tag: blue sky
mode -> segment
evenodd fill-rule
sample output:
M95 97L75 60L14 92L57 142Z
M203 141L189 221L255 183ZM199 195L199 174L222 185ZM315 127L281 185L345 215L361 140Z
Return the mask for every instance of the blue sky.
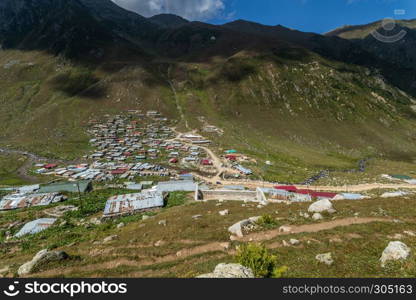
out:
M119 5L147 17L161 13L173 13L191 20L198 20L218 24L225 23L237 19L243 19L269 25L275 25L279 24L299 30L323 33L344 25L350 25L365 24L385 18L408 19L416 18L416 0L111 0ZM400 10L401 14L395 15L395 10Z
M303 31L307 31L323 33L346 24L365 24L388 17L392 17L398 19L407 19L416 18L416 0L256 0L227 0L224 13L221 17L208 20L217 24L224 23L224 16L231 14L233 19L243 19L258 22L263 24L272 25L280 24L285 26Z

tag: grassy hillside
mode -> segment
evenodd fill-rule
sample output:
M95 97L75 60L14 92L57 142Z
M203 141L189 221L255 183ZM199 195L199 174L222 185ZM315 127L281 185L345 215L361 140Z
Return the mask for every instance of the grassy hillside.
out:
M367 69L326 60L302 50L290 49L275 54L261 55L242 53L218 64L182 65L178 67L176 77L187 76L183 81L176 81L178 96L190 126L201 127L196 117L205 116L208 122L215 124L225 130L225 135L217 139L219 148L233 147L258 159L258 169L262 168L266 159L274 162L269 179L288 180L295 180L319 169L326 168L354 168L359 158L372 157L384 157L390 160L407 161L413 162L415 157L414 144L415 139L414 130L415 113L411 107L414 103L413 99L385 83L381 77Z
M272 221L255 230L252 237L274 232L282 225L290 225L298 233L277 235L261 240L278 258L279 264L289 267L285 277L413 277L416 272L414 259L390 264L385 268L381 268L379 260L382 252L391 239L400 239L413 249L416 245L416 238L404 232L416 232L416 225L414 221L414 197L399 199L376 199L357 201L340 201L333 203L338 213L326 216L320 222L298 216L300 212L305 212L309 204L272 204L258 209L255 204L244 204L232 201L220 204L216 202L194 203L183 194L176 194L170 207L148 214L154 217L141 221L141 214L95 225L90 222L92 218L99 217L107 197L123 191L117 190L102 190L83 197L84 209L67 214L57 221L57 225L36 235L22 238L18 244L14 239L2 244L0 251L0 269L9 266L8 276L13 276L20 265L32 258L35 253L44 248L62 250L71 255L71 259L58 263L47 264L31 276L40 277L191 277L212 271L217 263L234 261L236 247L245 242L230 240L227 228L234 223L248 217L270 215ZM7 225L16 221L26 221L45 216L46 207L3 213L0 223L2 237ZM330 266L316 262L315 255L331 252L335 263ZM299 239L300 245L284 247L283 240L287 242L292 238ZM79 205L76 195L70 196L69 204ZM218 212L228 208L231 214L221 217ZM115 235L112 241L104 243L104 238ZM162 220L166 221L167 226L159 225ZM121 221L125 227L116 228ZM202 216L198 219L191 218L197 214ZM19 226L11 228L13 234Z
M180 121L179 128L183 130L203 129L199 117L204 116L207 122L223 129L226 133L221 137L212 134L217 150L234 147L258 160L250 166L270 180L299 181L325 168L340 169L354 168L359 159L367 157L382 157L389 160L413 162L415 156L414 143L415 101L399 90L386 84L376 71L323 59L315 54L299 48L287 48L270 52L260 53L243 51L229 58L218 57L207 62L157 62L147 65L128 60L95 66L77 64L68 60L38 52L0 51L0 117L3 121L0 125L0 145L26 149L46 156L70 159L78 158L88 151L86 128L88 121L107 113L114 114L126 109L158 109L169 117ZM274 166L264 169L265 160L273 161ZM179 107L184 116L177 112Z

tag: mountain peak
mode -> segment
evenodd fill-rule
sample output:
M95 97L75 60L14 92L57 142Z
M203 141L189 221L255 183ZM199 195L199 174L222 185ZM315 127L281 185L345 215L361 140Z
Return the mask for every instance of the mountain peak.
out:
M179 16L172 14L158 14L148 19L152 22L160 26L173 28L181 26L189 23L189 21Z

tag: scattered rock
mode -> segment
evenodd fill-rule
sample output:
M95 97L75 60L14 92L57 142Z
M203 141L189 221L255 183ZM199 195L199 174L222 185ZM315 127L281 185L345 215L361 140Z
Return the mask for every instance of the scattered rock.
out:
M248 226L249 225L255 225L255 223L261 218L259 217L251 217L251 218L240 221L234 224L228 228L228 231L233 234L238 236L239 237L243 237L243 228Z
M229 214L229 210L227 209L222 211L221 211L218 213L222 216L228 215Z
M284 247L288 247L291 245L289 243L284 240L283 239L282 243Z
M294 246L297 245L301 244L300 243L300 241L296 239L290 239L290 244Z
M225 249L223 250L228 250L230 247L230 243L225 242L227 243L223 243L219 244Z
M89 223L94 225L98 225L102 224L101 220L98 218L94 218L90 219Z
M202 215L195 215L191 217L193 218L191 219L198 219L202 218Z
M164 245L166 243L162 240L157 241L154 245L155 247L159 247Z
M66 259L69 257L68 254L62 251L49 251L45 249L39 252L34 256L32 260L22 265L18 270L18 274L19 276L23 276L27 275L31 273L38 267L44 264L55 261L61 261Z
M304 218L308 218L311 216L309 214L305 212L306 213L300 212L300 214L299 215Z
M119 229L125 227L125 224L122 222L117 225L117 229Z
M331 265L335 262L334 261L332 258L332 254L330 253L326 253L324 254L318 254L316 257L316 258L319 262L324 263L327 265Z
M147 215L143 215L142 218L142 220L146 220L150 218L151 217Z
M390 242L388 246L384 250L380 259L382 268L386 266L386 262L391 261L403 260L407 259L410 255L411 250L410 249L407 245L399 241L392 241L394 242Z
M409 236L414 237L416 236L416 233L412 232L414 231L404 231L403 233Z
M334 211L332 203L329 200L325 199L323 200L322 200L315 202L309 206L308 210L311 214L312 213L333 212Z
M162 220L158 222L158 224L163 226L167 226L167 221L166 220Z
M213 273L204 274L197 277L198 278L251 278L255 278L253 271L249 268L247 268L239 264L218 264Z
M316 221L324 219L323 218L323 216L319 213L314 213L312 217L312 219Z
M331 243L342 243L343 241L339 238L332 238L328 241Z
M108 243L114 240L116 240L120 237L117 235L112 235L110 236L109 236L103 239L103 243Z
M279 228L279 232L284 233L290 233L292 229L291 228L291 227L286 226L282 226Z

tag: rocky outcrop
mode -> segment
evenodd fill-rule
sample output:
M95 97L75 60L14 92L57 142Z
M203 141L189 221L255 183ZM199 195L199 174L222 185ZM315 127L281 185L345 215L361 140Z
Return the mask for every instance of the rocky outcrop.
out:
M394 242L390 242L388 246L384 250L380 259L382 268L383 267L385 267L386 263L389 261L406 260L410 255L411 251L409 247L405 244L399 241L392 241Z
M323 200L317 201L310 205L308 211L311 213L321 213L326 212L331 213L335 212L335 211L332 204L329 200L325 199Z
M35 271L35 269L41 266L50 262L62 261L70 257L69 256L68 254L62 251L49 251L45 249L39 252L35 255L31 261L27 262L21 266L18 270L18 275L20 276L24 276L30 274Z
M228 231L233 234L238 236L239 237L243 237L243 228L249 225L254 224L258 221L260 217L251 217L251 218L240 221L234 224L228 228Z

